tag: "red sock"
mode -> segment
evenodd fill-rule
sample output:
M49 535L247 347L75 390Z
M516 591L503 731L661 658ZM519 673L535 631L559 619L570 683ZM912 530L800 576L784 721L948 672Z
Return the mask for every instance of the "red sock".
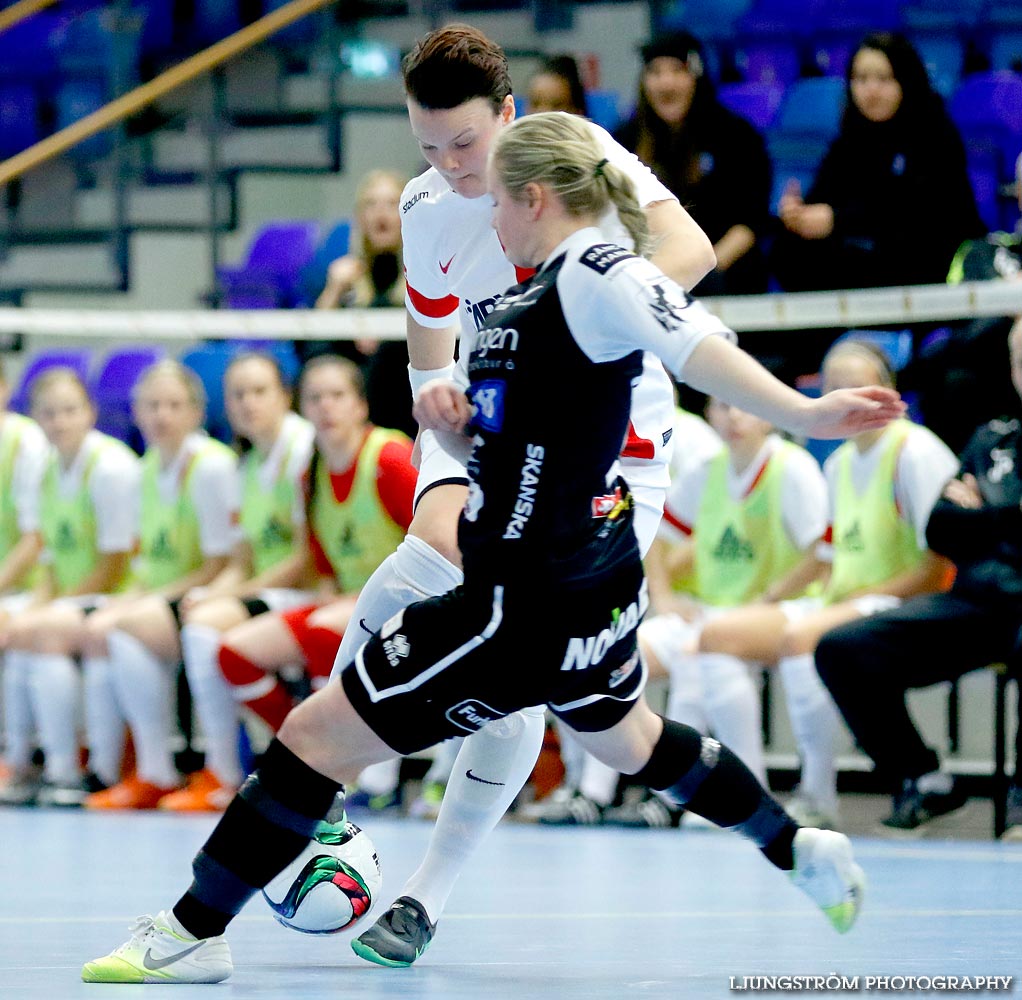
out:
M276 733L293 706L292 699L278 678L268 673L227 645L221 645L218 658L221 672L230 685L235 689L253 686L252 695L240 697L239 701L265 722ZM241 692L235 691L236 696Z
M305 650L307 658L307 672L310 678L324 678L328 677L332 669L343 635L323 627L312 627L307 629L306 636Z

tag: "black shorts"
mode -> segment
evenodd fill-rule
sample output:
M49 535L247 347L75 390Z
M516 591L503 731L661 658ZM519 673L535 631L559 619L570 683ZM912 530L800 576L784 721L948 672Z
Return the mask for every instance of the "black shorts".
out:
M545 704L570 727L580 731L602 731L616 724L627 714L643 689L646 673L638 654L636 630L648 603L641 565L635 564L584 590L562 592L496 588L485 594L460 587L442 596L413 604L393 619L363 646L358 659L343 670L341 680L352 706L381 739L401 755L421 751L447 738L473 733L487 723L526 707Z

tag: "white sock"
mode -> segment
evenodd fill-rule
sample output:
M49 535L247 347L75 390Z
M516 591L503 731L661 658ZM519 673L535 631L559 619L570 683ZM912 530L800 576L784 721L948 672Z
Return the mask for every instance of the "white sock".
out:
M429 769L423 779L424 783L437 783L446 784L450 777L464 738L454 737L439 744L434 751L433 760Z
M843 722L815 667L814 658L810 653L780 658L778 665L783 684L789 716L802 762L800 790L819 811L833 816L837 811L835 740Z
M205 766L224 786L233 787L240 785L244 777L239 754L239 713L237 704L219 668L218 653L222 633L211 627L199 624L186 624L181 628L180 637L186 674L195 709L205 741Z
M767 782L762 739L760 694L747 662L728 654L700 653L697 658L703 682L705 712L714 736L736 754L766 788Z
M125 721L121 712L113 680L113 666L109 657L83 657L84 700L86 741L89 751L89 768L106 785L112 785L121 779L121 769L125 743Z
M527 709L487 725L464 740L456 760L424 860L400 893L411 896L422 903L430 920L435 921L440 917L456 881L472 853L497 824L530 776L538 759L545 732L545 714L537 709Z
M561 786L574 790L579 789L581 781L586 752L569 728L559 719L555 716L553 720L558 737L560 757L565 771Z
M584 795L598 804L605 807L610 805L615 796L620 776L618 772L587 752L584 755L579 786L579 791Z
M368 766L358 775L357 788L373 796L388 793L397 789L399 781L401 758L397 757L386 761Z
M45 757L44 777L49 781L63 784L75 782L80 776L78 726L81 698L81 674L70 655L32 653L27 655L30 659L29 687L34 713L38 724L40 741Z
M31 655L21 650L8 650L4 657L2 678L5 755L6 763L15 770L24 770L30 765L33 746L34 725L29 680L31 668Z
M169 748L176 702L172 670L143 643L128 633L115 628L106 638L113 667L114 684L120 706L131 728L137 760L137 775L141 780L163 787L173 787L180 781Z
M360 591L349 627L345 631L331 674L331 680L353 660L357 651L373 632L378 631L393 615L414 602L448 592L463 581L461 570L448 561L427 543L413 535L406 535L394 552L383 561Z
M703 680L699 661L695 655L688 653L680 653L671 657L669 662L664 664L668 669L670 676L666 710L667 717L674 721L689 725L701 733L708 734L709 726L704 706Z

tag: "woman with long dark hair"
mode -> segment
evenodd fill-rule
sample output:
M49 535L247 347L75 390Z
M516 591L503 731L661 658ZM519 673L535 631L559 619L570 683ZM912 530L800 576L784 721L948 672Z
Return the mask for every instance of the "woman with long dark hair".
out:
M751 123L726 108L718 98L701 41L686 31L659 38L641 47L643 65L635 114L614 134L619 143L639 157L679 199L712 241L718 265L696 288L699 295L766 292L767 276L761 242L769 227L769 201L773 174L763 139Z
M967 172L962 138L929 80L925 66L910 42L898 33L868 34L850 60L847 76L847 100L839 133L829 148L804 199L794 182L781 198L777 212L785 230L774 244L771 265L781 284L787 291L943 283L958 246L966 239L985 234Z

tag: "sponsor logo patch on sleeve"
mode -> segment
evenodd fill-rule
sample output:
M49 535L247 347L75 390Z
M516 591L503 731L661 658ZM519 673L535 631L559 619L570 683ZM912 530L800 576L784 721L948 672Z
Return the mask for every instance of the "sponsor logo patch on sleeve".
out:
M634 257L633 253L619 246L612 244L596 244L589 248L580 258L581 263L599 273L605 274L616 264L622 260Z

